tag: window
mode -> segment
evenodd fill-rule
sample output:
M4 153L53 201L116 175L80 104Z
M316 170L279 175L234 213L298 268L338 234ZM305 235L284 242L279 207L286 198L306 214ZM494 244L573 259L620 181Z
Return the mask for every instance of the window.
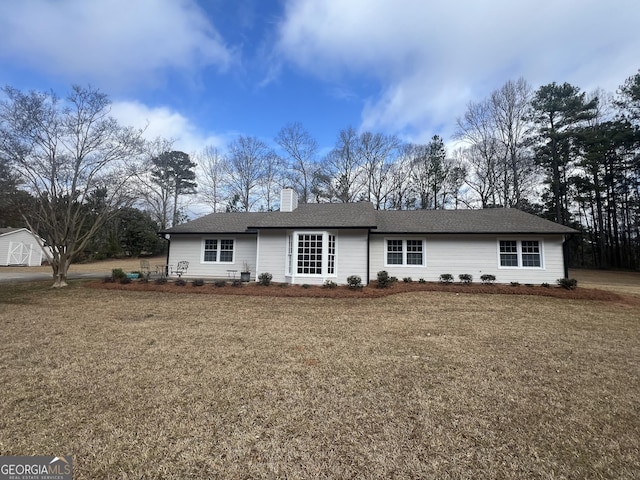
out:
M500 265L504 267L518 267L517 241L505 240L507 241L500 241Z
M499 257L500 267L521 268L542 268L542 255L541 242L537 240L499 240Z
M522 248L522 267L541 267L541 258L539 242L537 241L521 241Z
M217 244L218 240L214 240L206 239L204 245L204 262L217 262L217 250L218 252Z
M234 239L205 239L203 245L203 262L210 263L233 263L234 259Z
M335 275L335 268L336 246L336 235L328 235L328 249L327 270L327 274L331 275Z
M293 251L294 239L292 234L288 235L287 259L287 270L286 270L288 275L292 275L293 273Z
M226 262L230 263L233 262L233 247L234 241L229 239L224 239L220 241L220 257L219 262Z
M317 231L315 232L290 232L288 238L287 261L287 270L289 274L305 276L335 276L337 268L337 234L325 231Z
M403 265L403 240L387 240L387 264L392 265Z
M386 239L386 265L424 266L424 240L418 239L403 240L399 239Z
M323 234L298 234L298 248L297 271L298 274L303 274L322 275L322 262Z
M421 240L406 240L406 246L407 254L406 263L409 265L423 265L423 244Z

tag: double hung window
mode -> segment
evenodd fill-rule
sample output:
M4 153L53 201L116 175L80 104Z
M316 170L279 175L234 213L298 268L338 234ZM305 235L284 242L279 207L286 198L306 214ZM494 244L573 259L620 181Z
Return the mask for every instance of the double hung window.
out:
M537 240L499 240L499 262L500 267L509 268L542 268L542 251L541 242Z
M424 240L418 239L386 239L385 264L389 266L422 266L425 264L424 251L425 251Z
M203 243L203 263L233 263L234 259L234 239L205 239Z

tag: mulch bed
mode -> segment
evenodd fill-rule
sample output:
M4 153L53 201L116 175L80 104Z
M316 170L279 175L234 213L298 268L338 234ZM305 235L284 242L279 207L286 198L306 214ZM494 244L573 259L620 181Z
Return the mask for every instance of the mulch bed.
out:
M635 305L640 305L640 298L622 295L609 291L579 287L571 290L555 286L543 287L544 286L491 284L449 284L430 282L425 283L413 282L397 282L389 288L377 288L376 282L359 289L351 289L346 286L331 288L319 286L305 286L273 283L267 287L254 282L235 285L216 286L212 283L206 283L201 286L194 286L191 281L184 285L176 285L172 280L163 285L151 281L147 283L136 281L126 284L97 281L86 284L91 288L133 291L175 293L198 293L203 294L290 297L345 298L376 298L403 293L428 292L442 292L464 294L533 295L566 299L605 301Z

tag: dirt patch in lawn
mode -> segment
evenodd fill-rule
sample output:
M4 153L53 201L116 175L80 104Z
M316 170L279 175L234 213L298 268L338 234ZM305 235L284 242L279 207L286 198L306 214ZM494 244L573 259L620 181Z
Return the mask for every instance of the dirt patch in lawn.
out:
M578 288L571 290L554 286L547 287L528 285L477 284L450 284L427 282L398 282L389 288L378 288L375 282L368 286L357 289L352 289L346 286L339 286L332 288L319 286L279 284L264 286L256 282L237 284L227 282L223 287L212 283L196 286L193 281L187 281L181 284L171 280L164 284L158 284L153 281L145 282L137 280L126 284L97 281L87 284L91 288L118 290L160 292L180 294L186 293L280 297L337 298L379 298L395 294L425 292L441 292L463 294L529 295L578 300L593 300L640 306L640 298L632 296L619 294L614 291L590 288Z

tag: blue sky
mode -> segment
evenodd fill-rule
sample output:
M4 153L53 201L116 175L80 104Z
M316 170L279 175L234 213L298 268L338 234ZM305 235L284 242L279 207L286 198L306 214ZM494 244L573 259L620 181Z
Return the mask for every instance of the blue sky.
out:
M191 154L210 144L221 148L238 135L256 136L271 144L279 129L289 122L301 122L325 150L331 148L340 129L348 127L398 135L406 141L425 142L436 133L449 140L468 102L481 100L508 80L523 76L535 88L551 82L569 82L589 92L599 87L611 93L640 67L640 3L636 0L450 0L444 3L415 0L0 0L0 84L23 89L51 89L64 95L72 84L92 84L111 96L114 115L124 124L141 126L148 122L148 135L175 138L177 148Z

